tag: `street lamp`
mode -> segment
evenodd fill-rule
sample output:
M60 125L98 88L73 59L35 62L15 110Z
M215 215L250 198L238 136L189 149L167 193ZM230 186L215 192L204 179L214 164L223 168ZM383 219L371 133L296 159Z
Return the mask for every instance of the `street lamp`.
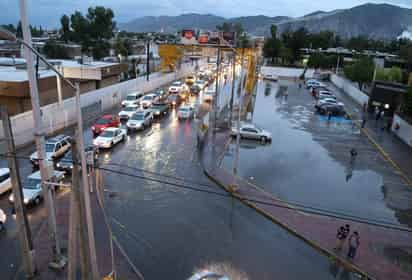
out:
M83 171L87 170L86 161L86 157L84 151L84 141L82 133L83 129L82 116L80 101L80 89L78 81L74 84L66 78L31 45L31 35L28 27L26 5L25 0L20 0L21 17L24 40L19 39L12 33L0 27L0 39L16 42L23 45L34 54L42 61L75 91L77 112L78 138L78 143L81 159L81 167ZM30 55L26 53L27 72L29 80L33 114L36 145L39 159L46 159L45 144L45 134L42 130L40 111L39 97L36 77L33 67L33 61ZM61 254L61 249L57 233L55 210L51 189L44 183L49 179L49 175L47 169L43 160L39 160L39 166L42 183L42 188L45 195L45 203L47 208L49 220L49 232L54 244L54 260L57 266L64 266L65 260ZM90 203L90 195L87 172L82 172L82 183L83 183L87 228L88 237L93 279L98 279L97 259L93 225L93 220Z

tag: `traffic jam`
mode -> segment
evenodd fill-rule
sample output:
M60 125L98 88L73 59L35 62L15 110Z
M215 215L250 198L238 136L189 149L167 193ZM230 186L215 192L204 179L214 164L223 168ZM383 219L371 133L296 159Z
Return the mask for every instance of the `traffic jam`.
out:
M90 128L93 136L92 144L84 149L88 159L98 160L100 150L109 150L119 143L126 140L128 135L146 130L155 122L167 116L173 110L177 113L173 116L180 121L190 121L194 119L196 112L196 101L209 103L213 100L215 93L216 66L211 63L207 68L200 71L195 75L189 75L185 79L175 81L166 89L160 88L148 93L138 91L129 93L121 103L121 108L117 114L105 114L99 117ZM65 135L57 135L46 140L45 148L47 161L47 166L51 171L51 178L55 184L52 184L56 190L71 178L73 166L71 147L71 136ZM43 196L39 166L39 160L37 152L33 152L29 157L33 172L26 178L22 178L23 198L24 205L31 208L40 204L43 200ZM14 197L11 193L12 187L9 168L0 168L0 196L8 199L13 214L14 212ZM7 219L7 214L0 208L0 231L4 229ZM227 71L227 66L222 71Z

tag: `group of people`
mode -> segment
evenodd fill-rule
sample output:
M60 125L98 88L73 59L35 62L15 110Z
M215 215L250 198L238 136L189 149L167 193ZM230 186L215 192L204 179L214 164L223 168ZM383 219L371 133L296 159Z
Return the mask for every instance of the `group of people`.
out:
M350 227L347 223L345 226L341 226L337 231L337 236L336 234L337 242L336 246L334 249L337 251L341 251L345 245L345 241L348 240L348 248L347 257L350 259L354 259L356 255L358 249L360 245L360 237L358 232L354 230L351 234L350 231Z

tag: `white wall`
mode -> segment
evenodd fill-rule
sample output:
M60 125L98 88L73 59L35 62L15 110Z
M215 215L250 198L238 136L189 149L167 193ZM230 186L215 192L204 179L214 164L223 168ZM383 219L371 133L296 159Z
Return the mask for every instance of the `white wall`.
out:
M278 67L262 66L261 68L261 72L263 75L268 74L275 75L282 78L282 77L287 78L295 78L300 77L304 70L303 68L296 68ZM312 78L314 75L314 69L308 69L305 74L305 78Z
M348 80L342 77L337 76L336 74L332 74L331 77L331 82L337 87L342 90L361 106L369 101L369 96L362 92L358 87Z
M395 114L394 117L392 127L392 132L396 135L403 141L407 144L412 147L412 125L407 122L401 118L400 117L399 115ZM395 128L399 125L399 129Z
M161 86L188 75L194 71L196 65L184 64L179 71L165 74L161 73L154 73L150 75L150 81L146 81L146 77L140 77L137 79L130 80L86 93L81 95L81 106L85 107L100 101L102 105L102 110L107 110L118 105L127 94L133 91L139 90L145 92L151 91ZM76 116L75 97L63 101L62 106L57 103L50 104L41 108L42 116L43 132L47 134L51 134L58 130L62 129L68 126L75 124L76 120ZM33 141L34 125L31 110L18 115L11 117L11 122L16 146L24 145ZM0 138L4 136L1 124Z

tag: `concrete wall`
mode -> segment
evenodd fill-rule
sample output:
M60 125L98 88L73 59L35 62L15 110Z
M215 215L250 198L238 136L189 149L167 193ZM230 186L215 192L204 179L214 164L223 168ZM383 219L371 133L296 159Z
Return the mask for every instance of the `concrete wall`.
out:
M177 72L165 74L159 73L154 73L150 75L150 81L146 81L146 76L116 84L100 89L88 92L81 95L81 104L82 108L97 103L101 103L101 110L107 110L118 105L127 94L133 91L139 90L145 92L153 90L161 86L169 83L179 78L186 76L194 71L194 65L182 65L181 69ZM56 103L47 105L41 108L43 123L43 129L45 133L50 134L71 125L75 124L76 120L76 115L75 98L73 97L64 100L61 106ZM11 117L11 123L16 145L21 146L29 143L33 141L33 129L34 125L31 110ZM0 137L3 137L2 125L0 125Z
M348 80L335 74L331 74L331 82L337 87L342 90L361 106L369 101L369 96L362 92L358 87Z
M392 127L392 132L396 135L403 141L407 144L412 147L412 124L410 124L401 118L399 115L395 114L394 117ZM397 126L399 126L399 129L397 129Z
M281 78L295 78L300 77L304 70L303 68L297 68L277 67L264 66L262 67L261 68L261 73L264 74L268 74L275 75ZM312 69L308 69L305 74L305 78L311 78L314 76L314 72L316 72Z

